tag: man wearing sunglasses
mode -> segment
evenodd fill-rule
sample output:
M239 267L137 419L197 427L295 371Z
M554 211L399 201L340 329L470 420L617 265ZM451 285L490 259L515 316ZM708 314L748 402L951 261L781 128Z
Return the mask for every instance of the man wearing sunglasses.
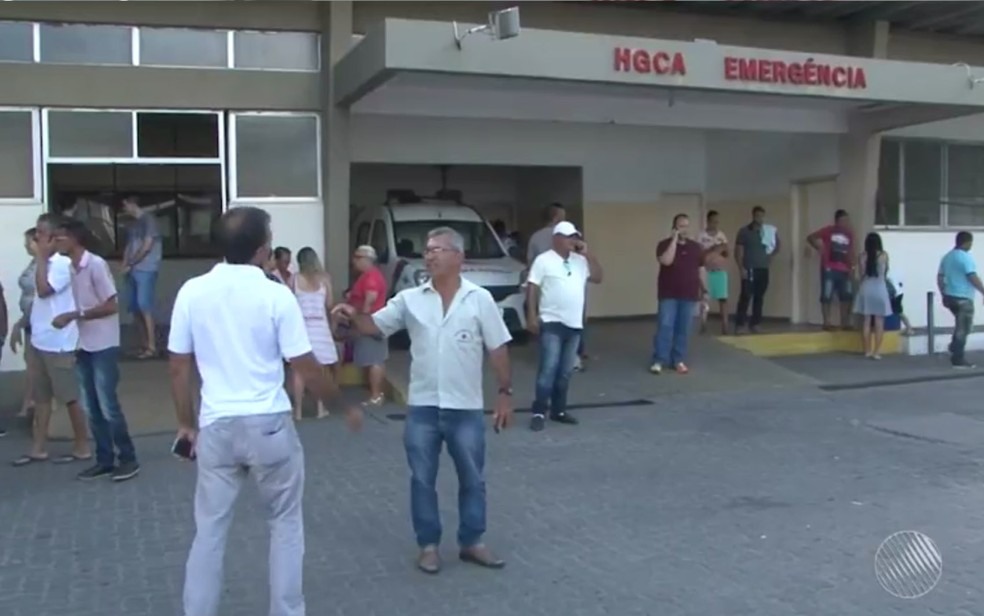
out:
M577 353L584 322L586 283L601 283L603 275L602 268L595 257L589 251L576 227L570 221L562 221L554 226L552 232L552 248L536 257L531 266L528 276L527 324L531 333L540 336L540 354L532 419L530 426L533 431L543 431L548 407L550 420L574 426L578 421L566 412L568 385L578 359Z

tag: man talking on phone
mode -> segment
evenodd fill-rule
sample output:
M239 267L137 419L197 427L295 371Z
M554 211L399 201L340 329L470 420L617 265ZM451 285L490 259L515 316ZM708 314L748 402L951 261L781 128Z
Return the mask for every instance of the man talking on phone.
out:
M197 530L187 563L184 593L184 616L216 616L223 587L224 549L235 502L246 476L252 476L268 513L271 536L269 550L270 616L304 616L305 606L302 589L304 546L302 503L304 484L304 454L291 417L291 403L283 389L285 358L329 408L338 400L338 390L327 382L313 355L298 303L287 286L268 280L262 268L271 254L270 217L263 209L239 206L224 214L218 223L217 238L224 260L209 272L185 282L176 296L169 335L170 373L179 429L173 450L177 456L198 461L194 513ZM200 412L197 421L193 413L190 388L194 360L202 379ZM358 430L362 414L356 408L348 412L349 427Z

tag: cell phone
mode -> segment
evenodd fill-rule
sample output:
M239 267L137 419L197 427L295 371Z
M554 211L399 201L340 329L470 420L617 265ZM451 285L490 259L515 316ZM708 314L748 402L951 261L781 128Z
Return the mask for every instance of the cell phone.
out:
M192 441L183 437L178 437L174 442L171 449L171 453L183 459L190 460L194 460L195 458Z

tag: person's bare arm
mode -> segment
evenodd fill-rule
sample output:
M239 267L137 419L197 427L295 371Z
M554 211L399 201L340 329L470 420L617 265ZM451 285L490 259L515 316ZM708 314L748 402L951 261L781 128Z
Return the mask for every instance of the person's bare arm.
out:
M539 309L540 289L536 284L528 283L527 286L527 323L532 324L538 322Z
M193 409L191 390L191 377L193 369L193 354L179 354L171 352L169 358L169 372L172 396L175 407L176 418L179 428L187 430L197 430L197 421Z
M301 376L306 387L311 389L325 407L334 408L340 407L341 397L341 390L324 372L312 353L307 353L300 356L288 359L292 370Z
M0 284L0 345L6 339L9 332L8 311L7 305L5 299L3 287Z
M984 285L979 277L976 273L968 274L968 279L975 288L979 292L984 296Z
M508 350L508 345L504 344L497 348L493 349L488 352L489 360L496 378L498 386L500 391L511 389L511 367Z
M49 282L48 269L49 271L49 258L46 256L43 258L38 257L35 274L36 295L41 298L46 298L54 295L56 291Z
M672 265L674 263L678 244L678 237L675 232L669 243L662 253L658 254L658 260L661 265L668 266Z
M809 234L806 239L807 243L817 251L819 252L823 250L823 243L821 239L821 231L816 231ZM777 247L778 245L778 237L777 239Z
M937 288L941 297L943 297L946 295L945 290L945 277L943 273L939 272L937 276Z
M770 258L773 258L780 254L782 243L777 230L776 235L776 241L774 250L770 256Z
M589 273L588 278L588 282L596 284L600 284L603 280L604 274L602 267L592 252L585 251L584 255L588 262Z

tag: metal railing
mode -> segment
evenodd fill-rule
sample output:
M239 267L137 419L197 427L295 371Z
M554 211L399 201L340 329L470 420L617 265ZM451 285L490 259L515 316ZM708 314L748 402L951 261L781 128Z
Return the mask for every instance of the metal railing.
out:
M926 296L927 332L927 336L928 354L931 355L935 354L935 294L933 291L929 291Z

